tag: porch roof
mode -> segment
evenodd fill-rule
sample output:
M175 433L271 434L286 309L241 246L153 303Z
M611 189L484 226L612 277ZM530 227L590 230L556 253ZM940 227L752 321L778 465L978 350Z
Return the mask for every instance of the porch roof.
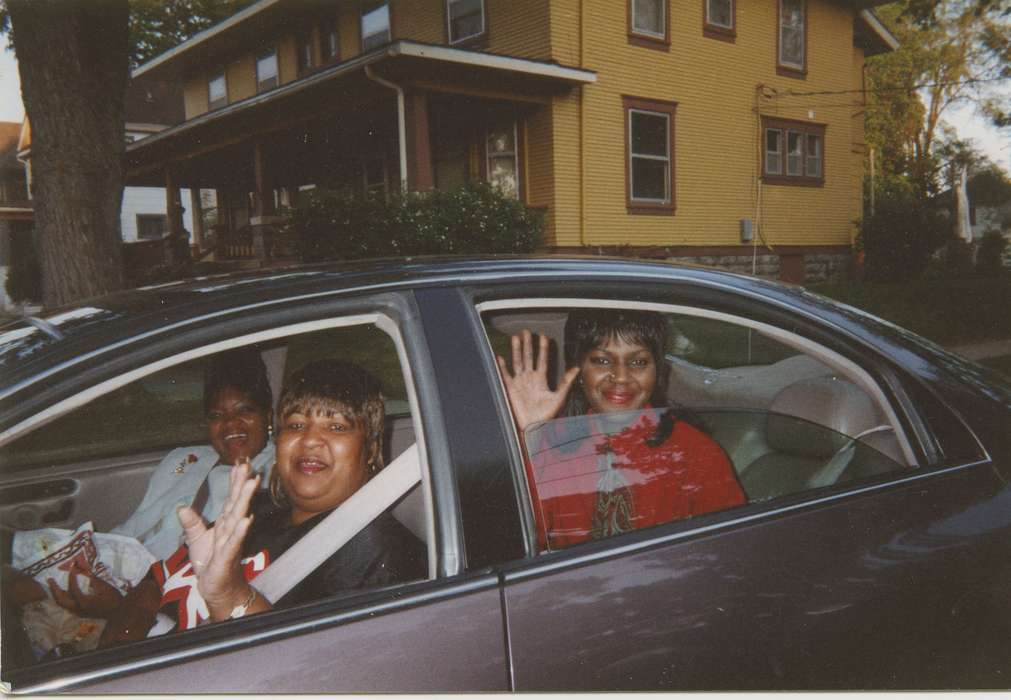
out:
M202 154L253 137L293 126L325 114L391 97L395 93L369 79L363 69L370 65L383 78L406 88L414 87L437 92L459 93L526 101L543 102L576 86L596 82L596 72L546 62L403 40L399 40L357 57L186 121L128 145L125 157L128 184L161 184L156 173L165 162Z

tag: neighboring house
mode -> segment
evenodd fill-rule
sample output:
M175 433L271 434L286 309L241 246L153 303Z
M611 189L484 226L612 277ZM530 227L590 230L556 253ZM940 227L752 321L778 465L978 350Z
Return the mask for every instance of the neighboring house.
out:
M122 240L129 245L126 250L127 260L145 259L149 264L164 257L163 248L167 247L166 240L170 234L167 193L164 187L126 186L124 190L120 218ZM175 84L146 80L134 80L128 87L124 99L125 125L125 138L128 143L134 143L183 120L181 91ZM199 234L201 229L199 220L195 230L190 193L186 190L175 193L181 197L179 204L184 210L181 217L182 229L192 234ZM31 149L30 126L26 117L18 155L27 174L29 191L31 187ZM142 255L133 252L134 247L144 248L145 242L151 250Z
M880 0L636 0L440 0L338 1L309 4L295 0L262 0L136 69L135 77L179 81L184 87L185 121L127 148L130 183L216 189L220 235L244 232L260 245L278 219L274 213L308 187L321 186L388 193L402 186L417 190L450 187L472 179L487 180L546 214L546 249L564 252L608 252L709 262L793 280L821 277L846 268L860 215L865 153L863 130L863 69L865 57L897 48L897 42L868 9Z
M1004 266L1011 266L1011 200L999 206L970 206L970 218L972 234L974 242L978 243L986 232L993 231L1000 232L1007 242L1004 254Z
M24 166L17 158L19 141L22 133L22 123L0 122L0 311L8 311L14 307L6 292L6 282L9 268L13 259L23 254L26 247L31 246L31 236L33 221L33 211L28 192L27 178Z

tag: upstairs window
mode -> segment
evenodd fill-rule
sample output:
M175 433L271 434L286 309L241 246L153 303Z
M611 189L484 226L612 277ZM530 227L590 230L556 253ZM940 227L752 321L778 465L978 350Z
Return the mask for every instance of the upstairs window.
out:
M673 135L675 104L664 102L625 97L624 102L626 115L627 187L627 204L629 213L652 214L674 214L673 183Z
M382 3L377 5L373 4L362 8L361 22L362 51L368 51L389 42L391 38L389 3Z
M712 38L733 40L736 34L735 9L736 11L735 0L704 0L704 35Z
M304 76L310 73L315 65L310 32L306 31L298 35L296 41L296 47L297 55L296 60L297 72L299 77Z
M806 70L806 0L779 0L778 66L779 74L802 78Z
M485 31L485 21L484 0L447 0L446 2L449 42L451 44L462 42L482 35Z
M226 106L228 103L226 78L224 72L220 72L209 79L208 84L208 104L209 110L214 110Z
M262 52L257 56L256 65L257 91L262 92L277 87L278 83L278 66L276 49L272 48Z
M322 64L326 64L339 61L340 47L338 29L336 20L330 19L322 22L319 27L319 32Z
M777 119L763 119L764 146L763 151L763 180L768 183L819 186L823 184L824 174L824 125Z
M665 49L669 47L669 19L668 0L628 0L629 24L629 41L634 44L651 48Z

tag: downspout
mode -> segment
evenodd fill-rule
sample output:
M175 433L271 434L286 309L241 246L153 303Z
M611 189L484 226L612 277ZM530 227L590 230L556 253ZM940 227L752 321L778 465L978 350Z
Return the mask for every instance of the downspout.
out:
M373 72L371 64L364 65L364 71L367 78L383 86L396 91L397 95L399 162L400 170L401 192L407 192L407 156L406 133L406 118L405 95L402 87L378 76Z
M582 84L579 88L579 147L580 181L579 226L579 242L581 247L586 246L586 187L585 108L585 94L586 86ZM579 40L579 67L585 70L585 49L584 36L585 30L584 26L586 13L582 2L579 6L580 13L578 34Z

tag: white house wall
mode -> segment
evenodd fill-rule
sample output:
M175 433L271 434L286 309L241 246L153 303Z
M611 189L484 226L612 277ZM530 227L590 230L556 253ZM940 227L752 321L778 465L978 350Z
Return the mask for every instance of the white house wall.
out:
M138 241L137 222L137 214L167 214L165 189L156 187L125 187L121 212L121 220L122 240L127 243L132 243ZM183 188L180 192L181 201L184 208L183 225L192 236L193 226L193 220L189 190Z

